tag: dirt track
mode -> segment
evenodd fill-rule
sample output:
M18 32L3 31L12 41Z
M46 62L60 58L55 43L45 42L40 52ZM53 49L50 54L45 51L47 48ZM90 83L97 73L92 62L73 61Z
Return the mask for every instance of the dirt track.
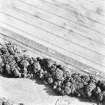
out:
M53 105L57 98L57 96L54 96L54 95L49 88L48 88L43 85L39 85L41 84L34 83L34 81L26 79L15 79L0 77L0 88L1 86L0 92L0 96L3 96L8 98L11 99L17 103L18 102L22 102L27 104L28 105L29 105L30 102L31 104L34 103L34 105L50 105L48 104L49 102L50 104L51 105ZM2 88L2 92L1 90ZM48 95L49 94L51 95Z

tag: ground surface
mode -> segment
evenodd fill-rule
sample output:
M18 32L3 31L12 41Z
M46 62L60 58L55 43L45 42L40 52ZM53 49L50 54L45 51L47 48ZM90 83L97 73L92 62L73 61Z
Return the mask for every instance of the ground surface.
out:
M91 103L85 102L81 102L77 99L69 97L65 97L63 98L59 96L56 96L49 88L45 86L40 84L41 83L35 83L37 82L27 79L18 79L10 78L0 77L0 97L5 97L17 103L21 103L20 102L27 104L25 105L96 105Z

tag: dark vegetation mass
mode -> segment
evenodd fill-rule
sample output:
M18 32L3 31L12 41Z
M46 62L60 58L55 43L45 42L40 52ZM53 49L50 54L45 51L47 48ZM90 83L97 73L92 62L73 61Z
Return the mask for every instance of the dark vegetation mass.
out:
M19 51L18 50L17 46L13 44L10 42L6 42L5 44L1 44L0 47L0 74L7 77L16 78L28 78L38 80L45 84L48 84L54 92L58 95L65 95L77 97L84 99L88 99L90 101L94 100L95 102L102 103L105 101L105 81L99 80L96 79L95 76L90 75L86 75L79 73L73 72L75 73L70 73L62 66L58 64L54 61L50 59L46 58L42 58L38 57L36 58L27 56L27 55L22 53Z

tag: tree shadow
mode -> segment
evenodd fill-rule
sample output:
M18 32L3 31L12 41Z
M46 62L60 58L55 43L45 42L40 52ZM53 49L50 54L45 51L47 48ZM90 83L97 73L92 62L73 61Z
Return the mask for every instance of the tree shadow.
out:
M35 80L35 84L36 83L39 85L44 85L44 89L42 90L46 91L47 94L51 96L57 96L57 95L51 88L48 84L40 80Z
M84 102L91 103L95 103L96 105L96 101L88 98L78 97L79 101Z
M6 75L7 74L0 74L1 77L10 78L14 78L14 77Z
M58 96L49 86L45 85L45 88L42 90L46 91L47 94L51 96Z
M99 105L105 105L105 102L101 103L96 100L97 99L93 99L89 98L91 99L88 98L78 97L79 101L88 103L92 103L94 105L94 104Z

